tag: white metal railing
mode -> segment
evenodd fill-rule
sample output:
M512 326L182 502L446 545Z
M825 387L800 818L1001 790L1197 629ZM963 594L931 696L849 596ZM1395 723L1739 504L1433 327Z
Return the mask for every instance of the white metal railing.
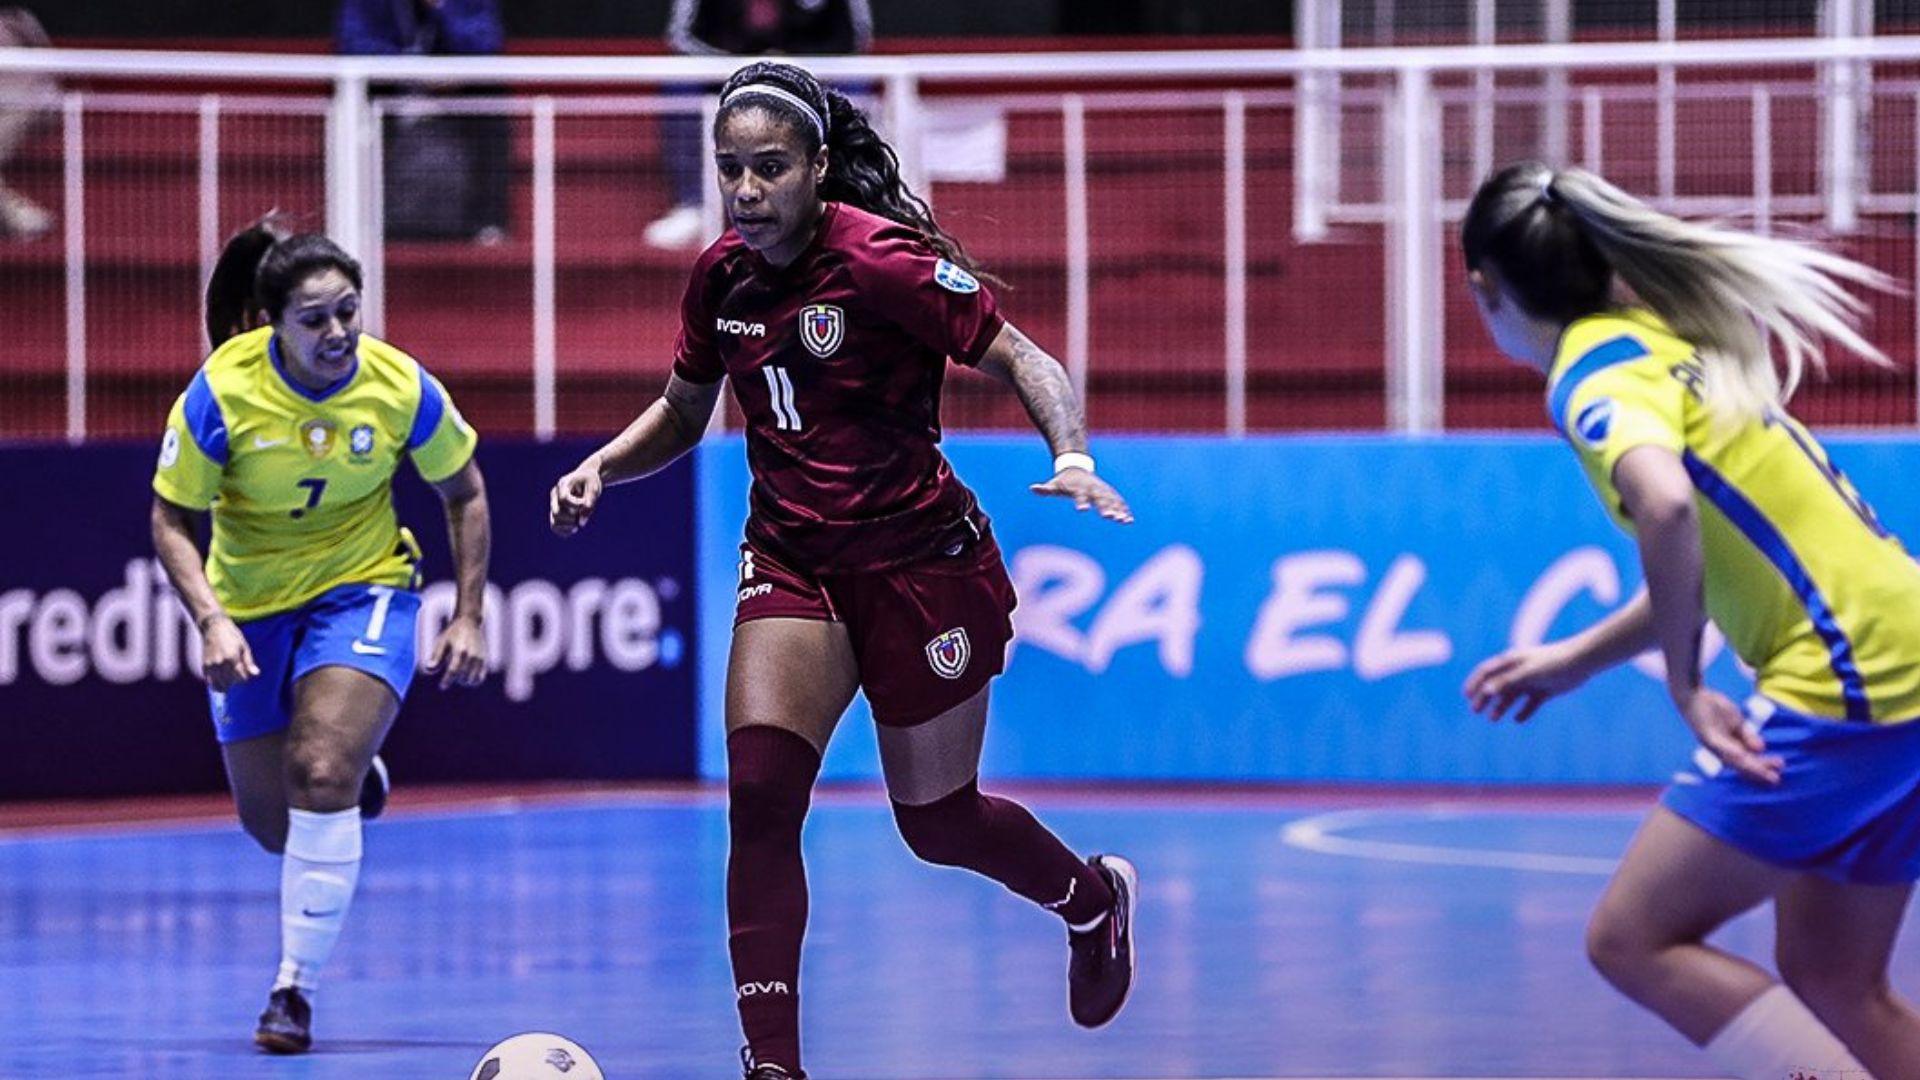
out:
M1823 214L1836 225L1860 213L1911 213L1920 208L1916 193L1863 191L1866 167L1857 138L1838 139L1835 124L1856 135L1861 103L1915 91L1866 80L1874 64L1920 64L1920 37L1853 38L1244 51L809 58L809 67L830 80L880 86L881 119L892 133L918 131L927 91L989 93L997 103L1043 104L1062 118L1067 326L1064 358L1084 391L1090 363L1091 260L1086 117L1097 111L1206 106L1221 111L1224 180L1221 195L1226 430L1244 431L1247 412L1247 169L1249 110L1270 107L1306 110L1321 76L1386 76L1380 89L1338 95L1343 107L1378 108L1384 200L1342 199L1338 147L1301 118L1314 158L1297 162L1296 181L1318 195L1295 197L1296 227L1310 237L1342 222L1374 223L1386 228L1389 416L1398 431L1430 431L1443 425L1441 296L1449 277L1439 228L1459 210L1460 194L1444 191L1439 118L1462 103L1491 126L1494 102L1568 100L1548 126L1564 125L1576 108L1583 119L1582 159L1602 167L1606 113L1613 103L1647 95L1660 111L1663 145L1671 144L1671 109L1691 96L1722 94L1750 102L1755 136L1770 131L1772 104L1784 94L1810 95L1826 110L1840 97L1855 103L1822 128L1823 190L1811 196L1773 192L1770 137L1754 139L1753 190L1710 200L1714 209L1752 212L1763 228L1782 215ZM734 59L571 57L351 57L0 49L0 71L148 81L275 83L312 88L326 99L281 100L281 107L325 110L328 229L377 268L382 244L378 116L369 85L396 82L512 84L523 96L471 106L531 117L533 136L534 333L529 347L537 432L555 430L554 124L577 100L538 93L541 87L711 85L735 69ZM85 110L108 97L77 89L64 96L69 435L80 439L86 432ZM210 264L218 232L218 120L237 98L199 92L190 98L200 117L202 266ZM1643 71L1659 76L1655 86L1592 85L1572 90L1497 87L1495 72ZM1738 72L1733 89L1678 84L1663 73ZM1751 72L1834 72L1845 68L1851 76L1756 85ZM910 183L924 174L918 139L897 140ZM1240 82L1233 90L1151 89L1193 80ZM992 87L1017 80L1061 89L994 95ZM673 112L671 103L623 98L618 107ZM1491 160L1491 138L1475 127L1474 161ZM1135 88L1123 93L1097 87L1122 76ZM1700 202L1675 198L1680 209L1701 209ZM369 300L370 317L379 319L378 295Z

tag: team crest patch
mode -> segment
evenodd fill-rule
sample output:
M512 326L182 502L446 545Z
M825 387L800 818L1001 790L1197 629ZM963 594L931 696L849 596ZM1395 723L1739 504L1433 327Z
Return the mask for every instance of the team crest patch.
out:
M300 424L299 431L301 444L313 458L324 458L330 454L334 445L337 425L332 420L314 419Z
M977 278L966 270L946 259L940 259L936 265L934 276L936 283L949 291L961 294L971 294L979 291L980 284Z
M349 447L351 454L357 457L364 457L370 455L373 451L375 438L373 426L366 424L362 424L354 427L350 432Z
M957 628L941 633L926 644L926 651L930 665L935 673L946 679L956 679L964 673L969 662L971 653L969 638L964 628Z
M1588 404L1576 416L1573 426L1576 433L1589 446L1597 448L1606 441L1615 409L1614 400L1603 397Z
M844 340L845 328L845 317L842 308L833 305L817 304L804 307L799 314L800 337L807 350L815 356L824 359L833 354Z

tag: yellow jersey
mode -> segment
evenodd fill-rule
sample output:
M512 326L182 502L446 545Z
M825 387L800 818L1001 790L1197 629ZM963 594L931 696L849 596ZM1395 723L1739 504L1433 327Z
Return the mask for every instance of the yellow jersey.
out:
M1703 371L1694 349L1649 311L1627 310L1575 321L1563 334L1549 375L1548 404L1553 421L1570 442L1607 509L1626 530L1633 530L1613 481L1614 467L1627 451L1648 444L1677 454L1693 481L1704 543L1706 609L1741 659L1755 670L1759 692L1797 711L1835 719L1891 723L1920 717L1920 569L1803 426L1778 408L1753 421L1733 422L1710 413L1703 396Z
M243 620L291 610L342 584L359 583L407 586L413 579L419 550L396 520L390 484L403 454L411 456L422 477L432 483L451 477L469 461L478 440L440 384L415 359L386 343L362 334L353 371L318 393L293 381L284 368L270 326L236 336L215 350L170 411L153 483L157 495L189 510L211 510L214 531L206 570L215 594L234 618Z

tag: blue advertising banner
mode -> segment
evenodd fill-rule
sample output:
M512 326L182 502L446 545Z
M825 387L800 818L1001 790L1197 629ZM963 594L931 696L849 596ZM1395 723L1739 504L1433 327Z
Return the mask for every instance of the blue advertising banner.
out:
M1099 470L1131 500L1138 523L1123 528L1026 491L1049 467L1038 438L951 437L946 451L993 518L1019 594L1018 635L1006 674L996 682L983 771L990 777L1169 780L1611 784L1663 782L1692 749L1691 738L1668 704L1655 656L1603 675L1521 727L1491 724L1467 711L1459 689L1475 663L1510 644L1566 635L1628 600L1640 581L1637 553L1608 520L1566 448L1547 436L1453 436L1431 439L1343 436L1256 439L1098 438ZM702 774L725 775L719 696L747 474L738 439L705 447L701 463L702 633L711 647L702 677ZM1920 473L1920 442L1834 438L1831 452L1896 532L1920 537L1920 494L1900 479ZM878 777L871 722L857 706L828 752L827 777ZM1715 636L1710 679L1741 694L1748 684Z
M484 440L478 455L491 501L494 539L486 622L493 671L478 689L441 691L430 677L417 678L385 750L398 782L494 779L690 777L696 769L692 466L685 462L607 502L586 532L562 542L547 530L547 493L553 481L598 444L581 441L540 445ZM198 637L151 557L148 518L154 446L0 448L0 500L11 510L0 543L0 799L217 790L225 784L198 670ZM440 501L408 468L396 482L398 511L426 548L420 654L453 610L451 563Z

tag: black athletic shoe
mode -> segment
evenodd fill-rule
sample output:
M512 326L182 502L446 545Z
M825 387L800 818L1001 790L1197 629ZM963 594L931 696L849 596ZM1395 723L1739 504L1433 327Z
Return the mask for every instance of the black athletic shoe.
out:
M363 781L359 797L359 805L363 821L369 821L379 817L386 808L390 787L388 770L382 758L376 754L373 758Z
M1134 915L1137 893L1137 871L1129 861L1117 855L1106 854L1090 857L1087 863L1106 880L1114 896L1113 906L1097 926L1084 932L1070 931L1069 993L1071 1018L1082 1027L1097 1028L1109 1022L1120 1010L1129 996L1135 973L1133 943Z
M287 987L272 990L266 1010L262 1013L254 1038L256 1045L270 1053L279 1054L299 1054L307 1052L311 1046L311 1006L305 995L296 988Z
M741 1059L744 1072L744 1080L808 1080L804 1071L792 1071L773 1063L756 1063L749 1047L741 1047Z

